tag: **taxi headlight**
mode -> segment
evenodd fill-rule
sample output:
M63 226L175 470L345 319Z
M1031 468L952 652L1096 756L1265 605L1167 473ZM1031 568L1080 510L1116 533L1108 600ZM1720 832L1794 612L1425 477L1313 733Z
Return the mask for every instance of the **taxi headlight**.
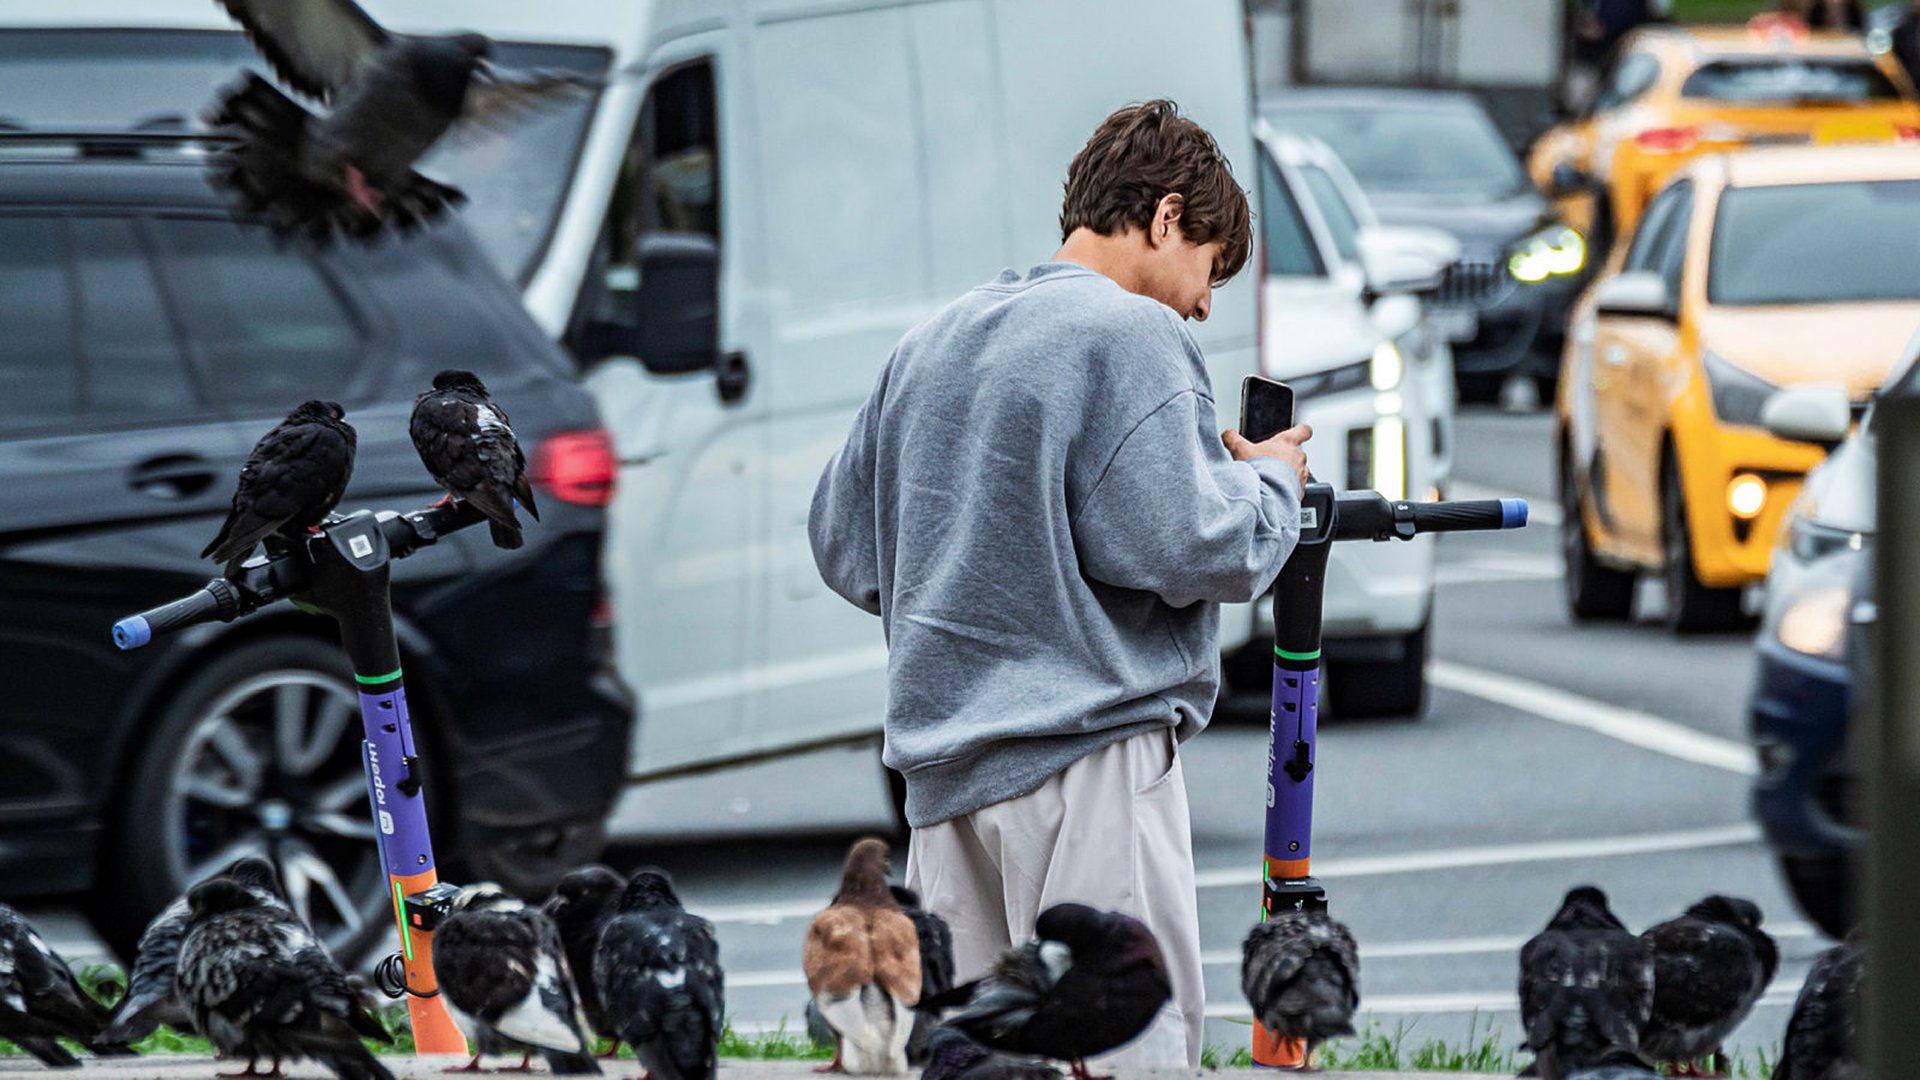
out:
M1518 242L1509 255L1508 269L1514 278L1524 283L1539 283L1551 277L1577 273L1585 266L1587 255L1586 239L1577 231L1565 225L1554 225L1532 234Z

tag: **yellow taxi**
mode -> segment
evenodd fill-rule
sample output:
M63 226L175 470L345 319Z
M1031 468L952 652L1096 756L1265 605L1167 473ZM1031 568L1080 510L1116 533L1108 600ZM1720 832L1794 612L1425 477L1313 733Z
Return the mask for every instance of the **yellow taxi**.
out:
M1528 169L1536 186L1559 204L1562 219L1591 238L1594 251L1602 252L1637 221L1648 200L1678 168L1699 156L1754 146L1805 143L1911 140L1920 136L1920 103L1905 73L1890 55L1872 53L1857 35L1808 31L1796 21L1763 17L1741 27L1647 26L1629 35L1616 50L1590 110L1543 133L1530 151Z
M1637 231L1616 250L1571 313L1556 408L1567 604L1575 619L1627 618L1638 573L1662 573L1667 586L1669 625L1680 631L1724 628L1742 623L1741 587L1764 579L1781 518L1822 448L1776 437L1762 426L1762 410L1777 389L1802 384L1839 384L1858 408L1882 382L1920 321L1920 149L1892 145L1755 150L1697 159L1651 201Z

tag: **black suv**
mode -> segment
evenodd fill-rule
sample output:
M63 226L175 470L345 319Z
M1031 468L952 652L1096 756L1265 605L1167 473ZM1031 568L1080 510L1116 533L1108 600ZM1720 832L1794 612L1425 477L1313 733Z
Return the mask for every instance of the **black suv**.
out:
M340 947L357 956L392 928L368 810L355 689L332 623L283 604L232 624L200 626L135 653L118 653L109 634L114 619L194 590L217 569L196 557L225 515L240 464L254 441L303 399L340 400L359 435L358 463L341 509L418 507L438 496L406 434L413 397L445 366L477 371L510 414L531 462L543 515L519 552L494 550L484 529L468 530L394 567L394 606L442 871L491 878L528 893L545 890L563 869L598 853L624 770L633 714L608 665L599 557L615 462L590 397L572 382L568 361L526 315L518 297L455 223L380 246L307 250L233 217L208 184L206 151L188 139L128 135L30 136L0 133L0 897L83 893L102 936L124 956L143 922L197 876L251 849L273 856L297 906Z

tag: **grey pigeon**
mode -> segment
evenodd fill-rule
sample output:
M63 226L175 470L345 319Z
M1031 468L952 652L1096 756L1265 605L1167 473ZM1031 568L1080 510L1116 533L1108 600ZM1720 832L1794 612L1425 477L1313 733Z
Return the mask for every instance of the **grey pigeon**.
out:
M1651 1070L1637 1055L1621 1054L1614 1061L1582 1069L1568 1075L1567 1080L1660 1080L1659 1074Z
M482 1055L522 1052L522 1070L537 1050L556 1075L599 1074L572 973L557 929L549 916L509 896L496 885L485 883L461 888L451 902L452 913L434 933L433 968L449 1013L475 1052L465 1070L478 1071Z
M562 877L544 908L556 925L571 968L587 1022L594 1035L614 1041L616 1050L619 1039L600 999L594 968L594 957L604 925L617 913L617 903L628 881L610 867L594 864L573 870Z
M365 1048L362 1038L391 1044L391 1037L377 1020L365 1011L344 971L303 923L288 910L261 901L250 886L228 877L215 877L194 887L188 894L189 928L180 950L176 981L193 1023L225 1057L272 1058L277 1073L282 1062L311 1056L344 1080L393 1080L392 1074Z
M56 1040L66 1038L93 1045L97 1053L128 1053L126 1047L97 1044L98 1036L106 1022L107 1010L87 993L64 960L16 909L0 902L0 1039L9 1039L49 1067L78 1067L79 1061Z
M593 965L600 995L618 1037L632 1046L649 1080L711 1080L717 1072L717 1050L724 1023L724 976L711 923L684 910L667 875L657 868L643 867L634 873L602 935Z
M537 521L539 516L526 471L526 462L504 409L493 402L481 380L471 372L445 369L435 376L431 389L418 395L409 425L412 442L432 478L448 492L447 500L457 499L474 505L489 519L492 542L499 548L511 550L523 546L521 526L515 514L515 502Z
M1762 911L1749 900L1716 895L1700 900L1679 917L1651 927L1640 935L1652 949L1655 973L1655 992L1650 1016L1641 1034L1640 1049L1651 1060L1690 1067L1702 1058L1713 1057L1713 1071L1724 1073L1727 1066L1721 1043L1747 1015L1771 981L1778 967L1778 952L1772 939L1761 929Z
M126 993L113 1009L107 1025L98 1038L104 1043L131 1043L150 1035L161 1023L181 1031L191 1031L191 1017L176 991L175 978L181 945L187 933L190 913L187 896L182 894L150 922L139 939ZM290 910L273 864L260 856L244 856L213 876L225 876L247 887L262 904Z
M1857 1032L1860 986L1865 950L1864 942L1857 933L1822 954L1812 965L1799 994L1788 1025L1782 1055L1771 1080L1861 1080L1866 1074L1857 1054Z
M1651 944L1630 933L1610 909L1605 894L1596 887L1584 886L1571 890L1545 929L1526 943L1521 952L1518 989L1525 1043L1536 1057L1529 1073L1550 1080L1565 1080L1581 1070L1609 1063L1638 1052L1640 1032L1651 1010L1654 991L1654 971Z
M207 117L212 128L239 139L236 149L215 174L215 180L237 192L250 212L261 214L278 231L321 243L341 234L370 239L389 227L405 231L442 214L465 197L458 190L415 173L414 164L457 125L499 125L509 118L585 92L594 84L573 73L503 71L490 63L491 42L483 35L417 36L387 32L351 0L220 0L286 86L330 108L318 117L255 74L224 94Z
M1011 1055L982 1046L957 1029L938 1025L930 1032L928 1041L929 1055L920 1080L1059 1080L1060 1074L1055 1067L1041 1059Z
M261 540L274 535L291 538L318 526L338 504L351 477L357 445L356 431L344 421L344 410L337 402L307 401L295 408L283 421L259 440L243 465L229 513L220 530L200 556L227 563L226 571L231 576Z
M1356 943L1348 928L1322 911L1283 912L1251 930L1243 945L1242 988L1257 1018L1272 1034L1305 1041L1309 1063L1318 1044L1329 1038L1355 1035L1352 1019L1359 1002L1359 961Z

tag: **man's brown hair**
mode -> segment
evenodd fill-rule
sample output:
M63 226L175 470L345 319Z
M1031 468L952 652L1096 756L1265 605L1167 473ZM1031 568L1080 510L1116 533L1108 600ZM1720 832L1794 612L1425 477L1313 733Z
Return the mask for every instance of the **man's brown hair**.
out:
M1122 108L1105 119L1069 165L1060 220L1063 239L1082 226L1104 236L1116 235L1129 225L1148 230L1160 199L1174 193L1184 200L1179 225L1187 240L1199 246L1219 241L1224 247L1214 267L1214 284L1224 283L1240 271L1248 259L1251 241L1251 218L1246 194L1234 179L1229 163L1212 136L1198 124L1181 115L1173 101L1155 100Z

